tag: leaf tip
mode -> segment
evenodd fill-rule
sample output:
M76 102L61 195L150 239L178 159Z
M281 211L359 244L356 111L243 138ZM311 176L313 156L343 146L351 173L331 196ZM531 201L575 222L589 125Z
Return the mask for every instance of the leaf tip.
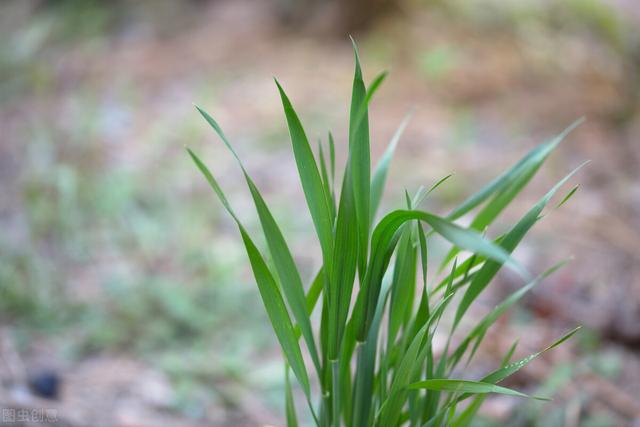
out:
M207 114L208 115L205 110L198 105L194 103L193 105L200 114L206 118Z
M288 98L282 86L276 77L273 77L273 79L277 87L279 93L283 102L286 101L288 101Z
M359 70L360 68L360 62L359 51L358 46L354 38L350 35L349 34L350 41L351 39L352 46L354 53L355 60L356 64L356 69Z

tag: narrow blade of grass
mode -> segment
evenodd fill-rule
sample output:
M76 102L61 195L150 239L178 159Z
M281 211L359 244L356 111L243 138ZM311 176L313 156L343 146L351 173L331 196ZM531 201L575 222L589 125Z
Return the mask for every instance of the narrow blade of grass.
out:
M349 170L352 175L352 182L358 233L358 270L364 274L368 252L369 234L370 202L370 151L368 109L366 101L366 90L363 78L357 46L352 38L354 52L355 64L350 113L349 136Z
M264 200L260 192L249 175L240 159L217 122L205 111L197 107L198 111L213 128L236 159L243 173L253 199L268 246L286 299L305 340L317 372L322 371L308 313L306 309L306 301L302 281L292 255L281 231Z
M426 333L429 324L425 324L418 333L398 364L393 381L389 390L389 397L383 404L380 410L378 425L396 425L398 419L406 399L406 393L402 392L410 380L415 364L417 364L418 355L422 347L424 334Z
M356 346L355 334L352 322L348 322L343 339L343 345L340 352L339 363L340 393L344 397L341 407L342 417L344 425L350 425L353 415L353 386L351 376L351 363Z
M383 193L387 175L390 164L399 141L403 133L411 118L412 114L411 112L402 121L392 137L382 157L375 168L371 185L371 209L370 221L373 222L379 206Z
M457 418L451 423L451 427L468 427L473 421L481 405L485 402L486 394L476 395L471 404L469 404ZM501 363L501 367L508 364L517 347L518 341L516 340L505 355Z
M583 117L574 122L549 142L533 149L512 167L487 184L479 191L467 199L446 217L450 219L455 219L459 218L486 200L493 194L504 189L519 175L528 170L537 169L545 161L548 156L567 135L584 121Z
M309 289L307 293L306 299L306 303L307 313L311 315L316 305L323 288L323 281L324 273L322 267L315 276Z
M453 369L457 363L467 351L469 345L475 340L476 343L468 357L467 365L475 353L486 332L490 327L500 316L534 287L540 283L550 275L562 267L567 264L568 260L564 260L551 267L528 284L514 292L498 305L481 320L477 324L460 343L450 359L451 364L450 369Z
M377 75L367 89L366 92L365 104L369 104L372 98L375 93L379 88L388 75L388 71L383 71Z
M556 208L559 208L568 202L571 197L575 194L579 187L579 183L578 185L574 186L561 201L561 202L556 205Z
M408 389L422 389L458 393L462 392L466 393L477 394L495 393L513 396L529 398L530 396L520 392L504 387L489 383L474 381L451 379L429 379L409 385Z
M298 427L298 423L293 396L291 384L289 376L289 367L285 362L285 408L287 427Z
M558 346L568 340L580 330L582 326L578 326L567 333L550 345L541 351L524 358L514 363L508 365L486 376L482 380L483 382L494 383L498 383L509 376L518 371L542 354Z
M514 363L502 367L486 376L481 379L481 382L493 384L496 384L520 370L541 355L565 342L578 332L582 326L578 326L564 335L559 339L541 351L530 355ZM458 401L461 401L471 396L471 394L467 394L465 393L458 397Z
M439 180L434 184L432 186L426 193L425 197L432 193L435 190L439 187L450 178L454 175L452 174L448 174Z
M428 300L429 293L427 288L428 268L428 252L427 241L422 224L419 223L416 228L418 229L420 255L422 278L423 292L425 300L426 310L427 317L429 312L429 298Z
M514 261L504 249L469 229L465 229L443 218L433 215L425 215L422 219L430 225L438 233L461 249L465 249L508 266L511 268L523 278L528 278L529 274L521 265Z
M386 300L390 286L391 281L389 276L385 276L384 284L381 287L381 291L376 302L374 315L366 339L361 340L361 345L358 349L358 355L356 363L357 369L355 377L352 427L364 427L369 426L373 416L372 412L374 403L372 398L375 380L375 368L379 331Z
M427 320L413 337L408 349L404 353L400 361L395 370L393 381L389 390L387 400L382 403L377 419L377 425L396 425L398 419L400 415L401 409L406 400L407 390L407 386L416 372L421 370L425 359L431 351L431 342L432 334L427 338L425 338L433 324L438 322L440 317L451 300L451 296L449 295L441 301Z
M286 94L277 80L276 84L280 94L285 114L287 120L295 158L306 201L320 242L326 269L330 271L330 255L333 247L332 236L332 223L329 196L325 191L320 174L307 138L299 118Z
M549 201L561 186L577 172L584 164L577 168L561 180L531 208L515 226L511 229L500 243L500 247L508 253L512 252L531 228L538 220L541 213ZM454 330L470 305L486 287L500 269L502 265L499 261L489 260L483 266L471 282L458 307L453 326Z
M351 296L358 264L359 238L356 201L353 183L354 176L351 172L352 165L350 160L347 164L343 179L335 228L335 241L332 262L333 268L329 277L329 330L328 334L329 342L329 350L328 357L332 360L338 357L340 345L351 301Z
M325 189L325 193L329 194L330 200L330 208L332 221L334 220L336 207L334 190L332 181L330 178L321 141L319 139L318 144L318 149L320 164L321 175L322 179Z
M335 184L334 186L335 180L335 144L333 136L331 132L328 133L329 151L330 168L331 174L331 178L332 188L335 188Z
M310 404L310 385L307 372L292 324L280 291L262 256L232 209L219 185L204 163L189 149L189 154L218 196L223 205L234 219L239 229L263 302L272 325L287 361L292 369L303 389Z
M517 263L510 256L505 250L487 239L475 231L463 228L446 219L427 212L414 210L396 210L384 217L377 225L372 236L372 251L371 258L363 286L357 298L362 300L361 305L356 304L356 308L353 315L357 325L359 339L364 339L373 316L373 309L378 297L382 277L388 265L390 257L397 243L399 237L396 232L405 222L413 220L419 220L427 223L439 234L447 240L459 247L509 266L522 276L527 277L528 273Z
M405 228L397 251L393 278L391 290L391 296L389 310L389 323L387 335L388 343L389 347L393 346L400 328L404 325L407 318L407 313L412 313L413 294L415 291L417 268L417 249L413 244L411 237L412 228Z
M451 219L459 218L492 196L492 200L483 207L473 220L470 227L479 230L483 230L493 222L498 216L522 190L535 175L542 165L559 144L574 129L583 122L582 118L573 123L552 140L533 149L514 166L492 181L475 194L469 198L446 217ZM454 247L444 259L441 265L441 270L451 261L458 251Z

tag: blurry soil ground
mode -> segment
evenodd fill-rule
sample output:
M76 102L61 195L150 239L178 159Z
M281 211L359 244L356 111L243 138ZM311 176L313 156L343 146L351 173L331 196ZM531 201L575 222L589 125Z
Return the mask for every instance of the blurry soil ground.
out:
M308 217L296 215L303 203L273 77L277 77L289 94L311 136L323 138L330 128L343 148L353 62L349 39L282 27L266 1L156 2L115 12L100 3L53 7L31 2L7 2L0 5L3 45L0 54L0 192L0 285L1 289L0 408L46 407L58 409L59 425L85 426L238 425L282 424L281 364L232 223L225 217L183 151L184 144L197 149L216 172L242 217L255 228L255 217L235 164L192 108L195 102L212 113L230 136L280 219L306 276L316 267L317 249L309 250ZM530 148L557 133L580 116L588 118L560 147L515 207L505 214L497 228L510 224L552 184L585 160L593 161L574 181L581 184L577 195L562 209L550 211L517 255L533 271L540 271L571 254L576 260L544 283L496 328L471 376L487 371L516 337L521 337L521 355L541 348L578 323L587 328L577 339L524 370L511 384L525 390L556 392L556 401L546 406L504 398L489 399L484 411L489 425L629 425L640 422L640 196L639 103L640 92L640 10L634 2L542 2L544 7L485 1L473 6L408 3L364 35L357 34L367 80L383 69L391 71L371 109L373 155L377 159L400 121L411 108L416 108L391 168L386 207L399 205L404 187L412 191L453 172L455 176L433 196L427 209L442 212L518 159ZM56 369L64 381L59 400L40 401L26 388L27 379L40 369ZM476 308L479 315L519 283L506 273Z

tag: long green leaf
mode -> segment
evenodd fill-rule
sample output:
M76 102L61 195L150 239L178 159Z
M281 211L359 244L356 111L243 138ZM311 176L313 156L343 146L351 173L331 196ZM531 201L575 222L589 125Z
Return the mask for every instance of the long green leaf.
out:
M489 383L498 383L509 376L518 371L542 354L558 346L568 340L580 330L582 326L578 326L567 333L553 343L542 350L513 363L501 368L482 378L481 381Z
M204 163L188 148L189 154L218 196L223 205L236 222L242 237L257 284L261 296L272 325L287 361L291 367L309 400L310 394L310 386L308 376L294 330L283 299L279 289L262 256L232 209L219 185Z
M557 136L550 141L534 148L515 165L493 180L480 190L466 200L447 216L448 219L457 219L481 204L490 197L494 196L492 200L475 216L469 228L483 230L494 221L497 217L506 207L522 190L526 186L549 156L568 134L583 122L583 117L573 123ZM454 258L457 252L454 247L444 259L441 265L441 269Z
M335 212L336 208L335 203L335 195L333 187L333 183L330 177L321 141L319 139L318 144L318 149L320 164L321 175L322 179L325 189L325 193L330 195L330 206L332 221L335 216Z
M455 420L451 425L451 427L466 427L470 425L475 418L476 414L485 400L486 395L482 394L475 397L472 403L467 406L464 410ZM517 346L518 341L516 340L502 360L501 366L506 366L509 362Z
M355 198L348 165L343 181L335 229L335 242L332 261L333 268L329 278L329 346L328 357L333 360L338 356L339 348L348 314L357 267L358 251L358 240Z
M564 335L546 348L536 353L530 355L514 363L504 366L482 378L481 381L485 383L496 384L523 368L542 354L558 346L568 340L580 330L582 326L578 326ZM458 397L458 401L464 400L470 396L470 394L464 394Z
M392 137L382 157L375 168L371 185L371 208L370 221L373 221L377 212L383 192L389 167L400 138L411 118L411 112L402 121Z
M471 359L486 332L489 328L500 316L534 287L540 283L550 275L566 264L569 260L565 260L556 264L537 277L528 284L514 292L492 310L481 320L475 326L460 343L450 359L450 369L454 368L456 364L462 357L465 353L469 345L475 340L476 342L467 362Z
M423 389L456 393L465 392L463 393L479 394L494 393L520 397L531 397L523 393L514 390L489 383L474 381L451 379L429 379L409 385L408 389Z
M411 237L412 228L406 227L400 241L396 257L391 293L389 312L389 325L387 334L388 348L393 346L400 328L404 325L407 318L407 314L412 312L413 295L415 291L416 284L417 264L417 249L413 244Z
M324 275L322 269L320 269L313 280L306 297L306 306L308 314L311 315L316 305L323 288L323 279Z
M523 217L506 235L499 244L507 253L511 253L530 229L537 222L542 211L550 200L560 187L578 171L584 164L577 168L561 180L526 213ZM486 287L500 269L502 265L501 261L488 260L473 279L458 307L453 326L454 330L470 305Z
M335 182L335 144L333 136L330 131L328 134L329 150L330 169L331 173L331 178L332 188L336 187L335 186L334 184Z
M419 220L427 223L439 234L456 246L507 265L522 276L527 277L528 273L517 263L510 256L505 250L491 242L475 231L463 228L446 219L427 212L414 210L396 210L384 217L378 224L373 233L371 243L372 253L363 288L357 298L362 300L359 307L357 303L353 315L357 325L358 337L363 339L366 334L372 318L380 287L381 279L388 265L389 259L399 237L396 232L405 222L413 220Z
M370 205L370 147L369 134L368 111L366 99L366 90L361 69L357 46L352 38L355 62L355 69L353 83L350 113L349 136L349 170L352 176L352 182L358 233L358 269L363 275L364 273L368 251L369 231Z
M308 313L307 314L305 296L302 281L292 255L281 231L259 191L221 128L209 114L200 108L196 107L201 114L216 132L237 161L244 175L255 205L268 246L286 298L290 308L306 342L317 372L321 372L321 367Z
M333 244L332 239L332 224L330 204L330 195L326 194L322 179L306 135L299 118L286 94L277 80L276 84L280 94L289 129L294 155L304 194L320 243L326 270L330 271L329 261L332 251Z
M519 176L524 172L539 168L549 155L567 135L584 121L583 117L574 122L549 142L534 148L511 168L504 172L486 185L479 191L467 199L446 217L450 219L455 219L459 218L486 200L493 194L506 188Z

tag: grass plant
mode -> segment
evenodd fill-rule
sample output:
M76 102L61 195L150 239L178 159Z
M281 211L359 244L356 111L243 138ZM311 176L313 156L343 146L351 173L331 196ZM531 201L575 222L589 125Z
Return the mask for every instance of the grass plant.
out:
M420 209L426 197L450 177L444 177L429 189L421 188L412 197L407 191L405 205L376 219L390 162L406 121L402 123L376 167L371 169L368 104L387 74L379 74L367 88L364 82L357 50L354 42L355 66L349 122L348 154L341 181L336 183L335 144L331 133L315 154L294 107L280 84L276 81L288 126L299 178L321 251L322 265L309 285L305 286L285 238L258 188L217 122L204 109L197 108L237 161L248 185L266 242L266 249L259 249L233 209L212 173L192 150L187 151L237 225L264 305L285 358L287 426L299 426L298 412L303 408L310 414L299 420L311 420L316 426L469 426L489 392L528 398L524 393L501 386L501 382L543 353L564 342L577 331L577 327L535 354L513 362L515 342L495 370L473 380L463 377L466 366L471 362L488 330L501 315L541 281L564 265L564 261L533 277L511 254L537 221L550 201L578 169L568 174L536 202L507 232L494 238L488 237L491 224L525 187L565 136L577 125L577 121L554 139L537 147L446 215L440 215ZM460 326L470 307L503 267L513 270L522 280L523 285L467 330ZM438 271L428 271L431 239L442 238L451 245ZM443 352L433 349L436 330L448 337ZM443 332L441 320L446 311L452 319ZM319 311L320 323L317 328L311 321L312 311ZM472 219L466 228L456 222L463 217ZM296 395L304 396L304 405L294 403ZM293 378L303 393L293 393ZM575 188L569 191L561 204L575 193Z

